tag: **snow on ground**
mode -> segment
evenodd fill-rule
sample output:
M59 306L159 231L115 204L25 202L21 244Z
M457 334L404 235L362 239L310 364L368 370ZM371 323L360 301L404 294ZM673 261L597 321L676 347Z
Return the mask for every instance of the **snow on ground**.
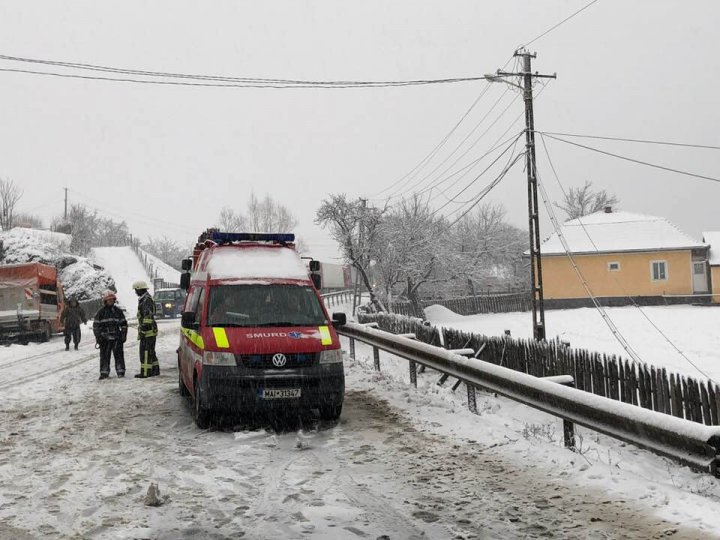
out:
M87 329L79 351L64 352L61 340L24 347L16 345L0 350L0 391L4 397L0 415L0 537L5 538L261 538L479 538L701 538L720 537L720 488L716 480L629 445L580 429L580 453L562 448L562 426L558 420L511 401L480 392L478 398L479 416L467 411L463 385L453 394L450 380L443 388L436 385L439 374L429 371L419 375L417 390L408 385L407 361L381 353L382 372L372 370L372 349L358 343L356 360L346 358L346 404L339 424L325 424L306 420L296 429L274 431L258 418L224 429L198 430L191 421L191 400L178 394L175 350L179 337L177 321L161 321L158 347L162 376L142 381L130 377L137 371L135 331L131 330L125 353L129 378L98 381L98 357ZM158 482L161 496L170 497L159 507L145 506L142 501L151 482Z
M165 281L169 283L179 284L180 280L180 272L153 255L141 249L140 251L147 257L148 261L152 265L156 272L156 276L161 278Z
M649 365L663 366L674 372L688 375L701 380L706 378L691 365L696 365L715 381L720 381L720 306L702 306L678 305L645 307L640 310L634 307L605 308L606 312L642 360ZM631 359L629 355L615 339L597 310L592 308L562 310L545 310L547 339L559 337L564 341L569 341L572 347L619 355ZM513 337L532 338L532 319L529 312L486 314L467 316L458 315L441 306L435 305L425 309L427 320L435 325L451 327L465 331L488 335L502 335L505 329L509 329ZM654 323L689 360L683 358L653 325Z
M115 281L118 299L121 305L126 308L128 314L134 314L137 303L137 297L132 287L132 283L138 280L145 280L151 288L152 294L152 282L140 260L133 250L129 246L121 247L100 247L92 249L92 258L109 272Z

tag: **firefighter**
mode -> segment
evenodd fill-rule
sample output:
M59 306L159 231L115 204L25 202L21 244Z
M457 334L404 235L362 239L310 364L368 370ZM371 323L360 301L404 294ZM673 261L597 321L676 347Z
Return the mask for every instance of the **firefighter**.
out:
M110 358L112 354L115 359L115 370L119 379L125 376L124 350L123 345L126 340L128 327L126 319L122 311L116 304L116 294L109 290L102 295L103 306L94 317L93 326L93 332L100 350L100 379L108 379L110 371Z
M156 339L158 332L158 328L155 319L155 303L148 291L149 287L145 281L136 281L132 286L138 297L138 311L137 315L138 325L139 352L141 369L139 374L135 375L136 378L145 378L160 375L159 362L155 351Z
M64 327L64 333L65 351L69 350L70 341L72 340L74 344L74 349L77 351L81 336L81 330L80 325L88 322L84 311L75 298L70 298L67 304L61 313L60 320Z

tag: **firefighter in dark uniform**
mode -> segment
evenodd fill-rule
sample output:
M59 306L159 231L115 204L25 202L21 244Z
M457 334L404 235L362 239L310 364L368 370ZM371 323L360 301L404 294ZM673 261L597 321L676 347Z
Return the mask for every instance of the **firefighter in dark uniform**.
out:
M155 350L156 340L158 333L158 328L155 319L156 308L154 300L148 291L148 285L143 281L137 281L132 285L138 297L138 311L137 315L138 325L139 352L141 368L140 373L134 376L137 378L145 378L160 375L159 362Z
M61 313L60 320L64 327L64 334L65 350L69 350L69 346L72 338L74 345L74 349L77 351L81 336L81 332L80 325L88 322L84 311L75 298L70 298L67 304Z
M122 311L116 304L116 296L114 292L108 290L103 295L103 307L94 315L93 332L100 350L100 379L108 379L110 371L110 358L112 354L115 359L115 370L118 377L122 378L125 374L125 368L123 344L126 340L128 328L126 319Z

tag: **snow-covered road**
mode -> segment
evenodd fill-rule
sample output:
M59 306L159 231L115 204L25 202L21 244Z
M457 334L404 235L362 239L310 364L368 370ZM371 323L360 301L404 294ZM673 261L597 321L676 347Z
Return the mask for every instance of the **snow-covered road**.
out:
M61 339L28 347L14 346L0 351L0 392L4 395L0 412L0 538L394 538L525 538L554 536L564 538L697 538L713 534L707 523L683 519L689 509L674 520L657 512L658 503L668 494L609 491L590 478L586 484L577 475L589 468L573 454L545 441L512 439L495 424L505 422L497 415L475 416L449 402L444 394L422 394L385 375L373 372L368 362L347 360L347 397L339 424L320 424L306 419L304 425L279 433L262 425L200 431L192 424L190 401L178 395L175 353L178 337L177 321L162 321L158 349L163 375L152 380L121 379L97 380L98 360L87 332L79 351L63 351ZM144 506L143 499L152 481L169 499L160 507ZM125 359L130 377L137 368L132 330ZM698 495L688 493L683 504L697 506ZM480 399L481 410L496 401L489 395ZM595 474L614 476L601 463ZM383 358L384 369L389 370L391 362ZM451 433L453 422L461 433Z

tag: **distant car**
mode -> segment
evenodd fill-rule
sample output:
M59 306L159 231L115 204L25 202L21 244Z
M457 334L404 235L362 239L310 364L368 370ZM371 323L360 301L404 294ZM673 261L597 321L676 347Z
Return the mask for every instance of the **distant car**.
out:
M157 289L155 292L154 298L156 306L156 315L159 317L168 317L172 318L179 317L181 314L185 300L186 294L184 290L180 288L164 288L162 289Z

